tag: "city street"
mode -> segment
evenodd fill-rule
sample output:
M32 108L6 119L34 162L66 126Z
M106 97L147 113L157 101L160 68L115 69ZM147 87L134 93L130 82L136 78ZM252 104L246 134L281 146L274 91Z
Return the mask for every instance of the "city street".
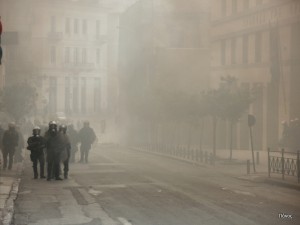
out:
M211 225L226 225L241 224L245 225L272 224L299 224L300 212L300 203L299 191L262 182L239 178L244 175L244 170L231 175L223 168L203 165L198 166L164 157L119 147L107 147L101 146L91 152L89 164L71 164L69 180L48 182L44 180L33 180L30 162L26 164L19 189L19 193L15 206L14 225L68 224L139 225L194 225L198 224Z

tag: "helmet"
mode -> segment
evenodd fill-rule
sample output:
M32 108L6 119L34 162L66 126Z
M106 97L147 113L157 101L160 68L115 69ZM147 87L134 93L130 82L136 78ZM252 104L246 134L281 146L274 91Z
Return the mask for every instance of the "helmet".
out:
M33 128L33 135L36 136L40 135L41 130L40 127L37 126Z
M49 130L55 132L57 131L57 123L54 121L50 121L49 124Z
M63 124L59 126L59 131L64 133L65 134L67 130L67 129L66 125Z

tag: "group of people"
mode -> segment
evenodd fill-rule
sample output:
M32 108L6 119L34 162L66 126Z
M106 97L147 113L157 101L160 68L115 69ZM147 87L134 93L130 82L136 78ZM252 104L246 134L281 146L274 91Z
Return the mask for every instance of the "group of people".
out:
M43 135L40 126L35 126L32 131L32 135L27 139L27 148L30 152L30 158L33 164L33 169L34 179L41 178L41 179L45 178L49 181L52 179L59 180L63 180L60 176L62 170L61 168L63 165L63 171L64 179L68 179L69 166L69 162L75 162L75 155L78 150L78 145L80 142L80 158L79 162L84 163L88 163L88 155L92 145L96 140L97 138L93 129L89 126L89 122L85 121L82 128L81 128L78 133L72 125L67 126L63 124L59 125L54 121L50 121ZM19 141L19 136L13 123L10 123L8 130L4 132L2 139L2 150L4 162L3 169L7 169L7 161L9 161L8 165L8 169L11 169L15 152ZM45 160L47 163L47 178L45 175ZM38 164L39 166L39 174L38 171Z

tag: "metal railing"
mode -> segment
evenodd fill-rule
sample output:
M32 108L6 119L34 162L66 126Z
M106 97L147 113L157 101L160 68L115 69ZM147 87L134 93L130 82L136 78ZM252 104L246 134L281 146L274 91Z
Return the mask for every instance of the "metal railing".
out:
M282 175L282 179L284 180L286 175L288 176L292 176L297 177L298 181L299 184L300 180L300 167L299 156L300 152L287 152L283 149L280 151L271 151L269 147L268 150L268 176L271 177L271 173L280 174Z
M139 143L141 144L135 144L130 146L133 147L151 152L152 152L163 155L167 155L175 158L184 160L197 163L204 163L212 165L214 165L215 161L215 159L213 155L213 153L195 148L189 148L185 146L174 146L157 144Z

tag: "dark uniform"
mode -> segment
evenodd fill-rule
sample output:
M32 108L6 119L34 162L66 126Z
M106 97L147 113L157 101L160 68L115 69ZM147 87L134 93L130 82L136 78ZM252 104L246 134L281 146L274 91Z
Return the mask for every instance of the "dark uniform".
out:
M40 134L41 131L39 127L35 127L33 130L33 136L29 137L27 141L28 144L27 149L31 151L30 158L33 163L34 180L38 178L38 174L37 165L39 162L40 168L40 177L41 179L46 178L44 175L44 171L45 157L44 152L45 144L45 140Z
M16 147L18 144L19 137L18 133L15 129L15 125L12 123L9 124L9 129L4 132L2 140L3 149L2 150L4 163L3 165L3 169L5 170L7 166L7 158L9 158L8 169L10 170L12 169L13 159Z
M89 150L91 149L91 145L93 144L96 139L96 137L95 133L93 129L89 127L89 122L85 121L84 124L83 128L80 129L79 134L79 140L81 144L80 149L81 153L81 157L79 162L84 163L82 162L88 163L88 158Z
M62 136L64 143L64 148L62 152L61 153L60 157L62 164L63 162L64 168L64 178L67 179L68 179L69 166L69 162L71 151L71 146L69 138L67 132L66 134L67 128L65 125L61 125L59 129L59 130L62 135Z
M47 180L50 181L52 177L53 174L55 178L57 180L62 180L59 175L60 161L60 157L61 153L64 149L64 140L61 133L57 131L57 125L54 120L49 123L49 129L46 133L45 135L45 139L47 154Z

